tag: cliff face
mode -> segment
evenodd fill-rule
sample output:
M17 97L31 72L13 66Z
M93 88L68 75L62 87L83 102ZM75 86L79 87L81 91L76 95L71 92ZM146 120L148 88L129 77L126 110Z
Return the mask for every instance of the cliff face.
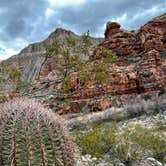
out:
M96 59L96 54L101 55L97 58L102 58L102 48L110 49L118 55L118 62L111 64L109 70L112 75L112 80L108 85L97 89L93 85L91 86L83 87L74 91L69 101L64 101L63 94L61 94L59 90L61 85L61 82L57 76L57 63L51 59L46 59L45 56L46 52L43 43L48 43L50 44L57 39L63 41L66 36L71 36L75 38L78 43L81 42L81 37L72 32L61 29L58 29L54 32L43 42L30 45L18 54L7 61L9 63L14 63L22 70L24 79L30 81L34 82L33 88L29 95L32 97L40 99L47 105L60 114L90 111L100 111L108 108L112 106L120 106L124 104L126 99L134 95L145 94L158 93L166 87L166 14L165 14L150 21L146 24L136 31L128 31L120 28L120 23L110 22L107 23L104 40L92 38L91 39L93 43L93 47L97 46L89 58L92 62ZM74 86L78 86L75 83Z
M114 105L113 100L108 97L108 94L120 96L119 100L122 105L125 101L124 96L142 95L144 94L159 93L166 88L166 13L164 15L157 17L150 21L146 24L136 31L128 31L120 28L120 24L115 22L108 22L106 28L105 35L105 39L98 46L95 50L91 57L92 61L99 57L98 56L99 54L102 59L102 48L110 49L118 55L118 62L110 66L110 72L113 76L112 80L109 85L99 90L92 88L87 88L75 94L75 97L79 99L82 98L93 98L93 96L99 96L95 102L88 102L93 104L90 109L102 110L111 106ZM92 99L89 100L92 101Z
M114 23L108 22L107 27L105 33L105 40L99 44L91 58L94 59L96 54L102 50L102 48L106 48L112 50L119 55L119 63L109 70L114 73L114 81L106 91L121 93L127 93L129 94L134 92L137 93L143 93L149 91L153 91L165 86L166 84L166 61L165 57L166 49L166 14L165 14L150 21L139 29L138 31L128 31L121 29L119 23ZM102 56L102 52L100 55Z

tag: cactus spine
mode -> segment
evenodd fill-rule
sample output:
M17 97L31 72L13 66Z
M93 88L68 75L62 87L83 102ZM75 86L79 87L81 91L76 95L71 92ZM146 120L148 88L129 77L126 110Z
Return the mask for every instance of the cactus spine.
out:
M74 166L75 152L75 148L71 140L67 130L65 126L64 120L59 116L54 114L51 110L44 108L41 104L37 103L32 100L28 99L16 99L0 105L0 166L62 166Z

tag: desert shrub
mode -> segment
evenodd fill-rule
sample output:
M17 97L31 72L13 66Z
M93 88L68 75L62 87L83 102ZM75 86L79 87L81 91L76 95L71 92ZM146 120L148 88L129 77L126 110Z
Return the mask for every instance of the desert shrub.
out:
M50 45L45 44L46 50L46 58L52 58L57 62L58 66L59 75L62 79L62 86L61 90L66 94L69 92L70 93L69 81L69 77L75 78L71 75L74 73L78 76L75 77L77 84L78 84L76 89L82 86L86 86L92 81L96 86L98 88L106 85L106 83L109 83L112 76L109 71L110 63L116 61L117 57L115 53L114 54L111 50L105 49L103 47L102 51L103 57L100 58L92 61L88 61L80 57L83 55L90 56L90 49L92 45L92 44L89 32L82 34L82 41L78 42L73 38L70 36L66 37L64 41L62 42L61 40L57 40L53 43Z
M135 126L129 126L127 127L117 134L116 141L114 145L111 150L112 154L112 157L115 158L119 159L121 162L127 166L130 166L137 161L141 160L145 154L146 153L144 149L140 144L135 141L132 140L133 135L135 134L132 132L136 130ZM138 132L137 130L136 132Z
M14 68L10 68L12 69L9 69L9 78L14 81L17 81L21 79L21 73L18 69Z
M16 89L19 90L24 90L25 91L29 89L32 85L31 83L26 81L21 80L17 82Z
M164 134L162 132L158 133L160 132L153 131L149 129L147 129L141 126L137 125L136 127L135 125L135 131L133 131L132 136L131 135L132 140L136 142L140 145L146 150L148 151L149 155L162 162L165 160L166 150L166 142Z
M151 99L147 100L147 101L141 98L136 98L136 99L131 101L130 103L126 105L124 109L125 109L125 113L126 113L128 117L134 117L139 116L143 114L155 114L160 112L164 112L166 109L166 102L165 95L160 96L152 97Z
M125 142L122 142L122 141L118 143L118 144L113 147L112 152L112 156L113 158L117 158L119 160L124 164L127 166L132 166L136 161L141 160L142 156L143 158L143 153L141 153L141 149L140 145L136 144L137 143L130 142L126 140L125 141L123 140Z
M160 117L157 119L155 119L155 122L156 130L160 132L165 131L166 131L166 116L163 114L159 114L158 116Z
M65 37L65 41L68 46L69 44L69 47L75 47L77 43L76 42L75 38L71 37Z
M0 104L0 166L7 165L21 166L32 165L36 166L39 165L50 165L63 166L61 165L69 166L73 166L75 162L75 147L72 142L70 138L69 134L65 126L65 123L63 119L49 110L45 108L39 103L34 102L33 100L27 99L15 99L3 104Z
M72 81L70 76L65 76L67 77L63 80L62 84L63 92L66 92L64 93L69 94L71 92L72 84L71 86L71 81Z
M3 73L8 72L9 68L7 64L4 62L0 62L0 72Z
M0 94L0 103L4 103L4 102L8 101L8 97L4 94Z
M2 83L6 81L6 79L2 76L0 76L0 83Z
M162 95L166 93L166 91L164 87L162 85L159 90L159 95Z
M83 154L83 155L88 154L92 155L93 157L102 158L106 155L104 154L109 154L112 161L113 160L117 159L120 161L125 165L130 166L138 162L147 157L153 157L158 160L162 162L164 162L165 158L164 159L166 152L166 143L164 134L160 133L144 127L140 125L130 125L126 127L121 128L115 123L114 123L110 125L94 125L90 130L82 132L76 132L76 141L80 148Z
M102 48L102 53L101 54L105 57L107 61L113 62L117 61L118 58L116 54L112 52L112 50L104 48Z
M151 95L147 94L146 93L143 97L144 100L146 101L151 99L153 97Z
M89 81L91 76L90 76L89 72L86 68L80 72L79 75L79 79L80 83L84 85L85 84Z
M90 33L89 32L85 33L81 36L82 40L81 46L80 44L78 49L84 54L89 55L89 49L92 45L92 42L90 37Z
M113 124L111 129L109 128L105 128L104 126L100 125L94 125L88 132L82 133L76 132L76 141L79 146L81 149L83 154L89 154L93 156L93 157L102 158L104 154L106 154L111 148L114 145L115 141L115 135L113 131L118 130L116 125Z

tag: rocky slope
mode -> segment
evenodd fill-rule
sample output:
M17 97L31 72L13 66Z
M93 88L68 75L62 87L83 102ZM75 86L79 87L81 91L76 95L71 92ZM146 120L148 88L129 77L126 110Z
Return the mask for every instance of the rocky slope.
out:
M8 59L4 61L9 67L13 66L19 69L22 73L23 80L33 83L41 78L43 74L44 80L48 78L51 72L56 65L53 61L54 60L46 60L46 44L49 45L58 40L63 42L67 36L75 39L77 43L81 43L82 41L82 37L68 30L63 29L61 28L57 28L56 30L49 35L47 39L41 42L31 44L22 50L19 54L15 55ZM12 92L14 88L15 87L10 84L2 83L0 85L0 94L7 93L5 94L10 93ZM92 49L102 41L102 38L95 38L91 37L92 47ZM20 94L16 94L17 97Z
M166 14L155 18L144 25L137 31L128 31L120 28L120 23L108 22L106 28L104 40L92 38L91 39L93 43L93 47L97 46L95 50L91 53L90 60L91 61L102 58L102 48L110 49L118 55L118 62L110 64L109 72L112 73L112 80L107 86L98 88L92 85L87 86L76 90L72 93L72 97L68 101L64 101L64 96L60 93L58 88L61 84L56 75L57 69L57 64L50 58L46 60L46 52L43 44L46 43L50 44L57 39L63 41L66 36L71 36L75 38L77 42L81 42L81 37L72 32L61 29L58 29L54 32L44 41L40 43L31 44L17 55L12 57L5 62L16 65L23 73L23 78L34 83L34 87L28 95L31 97L40 99L47 105L60 114L94 111L100 111L108 108L112 106L121 106L130 98L138 95L136 94L149 95L159 93L166 88ZM96 57L97 53L101 57Z
M82 39L81 40L81 36L79 36L72 32L64 29L58 28L54 31L54 32L49 35L47 39L41 42L31 44L27 47L22 50L19 54L12 57L7 60L6 62L10 64L10 63L14 64L13 63L23 72L23 78L28 81L34 82L35 80L39 78L39 74L43 64L45 65L46 64L45 59L46 55L46 51L45 44L51 44L55 41L58 40L62 41L67 37L69 36L75 39L77 43L80 43ZM91 40L93 44L93 46L95 46L103 39L99 38L91 38Z

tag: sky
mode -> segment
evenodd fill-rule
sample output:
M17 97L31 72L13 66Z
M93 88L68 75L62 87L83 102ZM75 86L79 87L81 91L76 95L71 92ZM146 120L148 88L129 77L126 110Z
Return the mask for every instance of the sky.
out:
M166 13L166 0L0 0L0 60L6 59L12 55L16 54L22 49L31 43L40 41L46 39L48 35L56 29L60 27L65 29L70 30L78 34L81 34L89 30L91 35L97 37L102 37L105 30L105 26L107 21L116 21L120 23L123 28L130 30L137 29L151 19L164 13Z

